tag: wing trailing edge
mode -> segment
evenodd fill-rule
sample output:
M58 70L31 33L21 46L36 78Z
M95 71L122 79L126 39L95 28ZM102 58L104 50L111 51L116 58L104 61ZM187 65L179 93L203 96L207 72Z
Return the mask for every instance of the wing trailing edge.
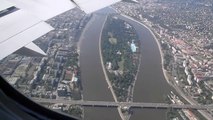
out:
M30 13L36 17L40 19L45 21L60 14L69 10L77 6L69 0L8 0L9 2L14 3L17 8L24 10Z
M16 53L20 53L26 55L27 55L26 51L30 51L28 55L33 55L33 50L35 55L46 55L39 47L31 42L54 29L44 21L45 21L60 14L69 10L77 6L86 13L91 13L95 11L108 6L122 0L0 0L0 37L0 49L1 47L0 56L0 60L9 55L17 51Z
M122 0L70 0L74 2L78 5L78 7L86 13L88 14L103 8L111 5L117 2L121 1Z
M27 45L21 48L14 53L27 56L32 56L37 57L35 56L42 57L46 56L46 53L42 50L35 44L32 42Z
M30 15L26 12L22 10L19 10L12 13L1 18L0 19L0 49L1 47L0 55L0 59L2 59L8 55L25 46L32 42L34 40L38 38L52 30L54 29L49 25L42 21Z

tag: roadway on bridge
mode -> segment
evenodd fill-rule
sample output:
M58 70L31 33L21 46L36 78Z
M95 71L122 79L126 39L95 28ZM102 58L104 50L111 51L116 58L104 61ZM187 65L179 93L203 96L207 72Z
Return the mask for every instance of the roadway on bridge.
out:
M91 107L124 107L139 108L144 108L161 109L166 109L170 108L177 109L189 109L206 110L213 109L213 106L207 105L199 105L181 104L176 104L158 103L150 103L132 102L118 102L100 101L92 101L74 100L69 100L47 99L34 99L33 97L32 101L33 100L40 103L61 103L66 104L79 105Z

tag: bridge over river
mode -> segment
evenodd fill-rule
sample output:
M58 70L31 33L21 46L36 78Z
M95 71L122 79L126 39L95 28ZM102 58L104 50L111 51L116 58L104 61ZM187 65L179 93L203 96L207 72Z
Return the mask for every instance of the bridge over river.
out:
M189 109L204 110L208 110L213 109L213 105L199 105L181 104L176 104L158 103L151 103L133 102L120 102L102 101L92 101L74 100L66 100L48 99L32 99L35 101L41 103L60 103L67 104L78 105L92 107L124 107L139 108L143 108L160 109L166 109L170 108L177 109Z

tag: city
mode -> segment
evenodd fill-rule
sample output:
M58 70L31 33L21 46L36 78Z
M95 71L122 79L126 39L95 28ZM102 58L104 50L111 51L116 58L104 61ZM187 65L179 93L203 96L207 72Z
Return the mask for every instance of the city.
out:
M121 15L128 16L145 25L153 32L159 43L162 52L163 60L162 65L167 78L169 85L173 87L182 98L175 97L174 93L167 94L170 102L180 104L189 103L195 105L213 105L213 21L213 5L211 0L206 0L202 1L196 0L139 0L138 4L132 3L120 2L113 5L111 8ZM79 40L87 24L95 15L91 14L87 15L77 8L66 12L47 21L52 26L56 29L54 30L36 40L35 43L43 50L47 53L47 57L29 57L13 54L0 61L0 73L9 83L22 93L33 100L45 99L64 100L70 101L75 100L82 100L84 99L81 70ZM84 109L81 105L57 103L40 103L43 105L52 109L65 112L78 117L79 118L84 119ZM213 109L210 110L198 112L183 110L184 116L180 111L176 111L181 117L170 117L173 119L178 119L187 117L189 119L202 119L201 115L206 116L210 115L213 116ZM111 69L110 63L106 64L104 69ZM194 115L191 118L189 114ZM143 48L143 42L141 46Z
M29 97L43 98L54 99L75 99L77 100L82 99L81 94L81 90L80 75L78 59L78 51L76 45L75 45L78 38L82 29L90 17L84 15L86 14L76 8L75 10L69 11L52 19L47 22L52 25L56 29L36 40L36 44L40 46L47 53L48 57L38 58L20 56L18 55L12 55L8 57L1 61L1 75L5 77L11 85L12 85L16 88L22 93ZM51 106L54 110L60 110L60 104ZM67 111L70 107L71 112L73 108L78 110L78 106L68 106ZM74 15L78 13L78 16Z
M143 0L138 6L124 5L125 4L120 5L116 4L115 6L119 8L115 9L121 13L122 13L132 17L140 21L150 27L157 37L161 44L162 49L164 53L164 69L167 70L171 80L175 84L177 84L184 93L192 98L197 102L201 104L212 104L213 100L212 81L213 77L212 60L213 55L212 42L212 26L213 24L210 19L212 19L213 15L212 10L212 2L207 0L202 2L191 0L184 1L180 0L176 1L162 0L155 0L149 1ZM130 9L128 12L126 8Z

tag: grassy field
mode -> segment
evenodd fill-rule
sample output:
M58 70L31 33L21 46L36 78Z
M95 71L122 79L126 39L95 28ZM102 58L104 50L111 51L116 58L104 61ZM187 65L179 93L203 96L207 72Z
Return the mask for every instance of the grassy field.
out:
M117 43L117 39L112 37L113 38L109 38L109 42L113 45L116 45Z
M122 59L119 63L118 61L119 71L123 71L124 69L124 58L122 56Z
M110 35L109 41L112 45L116 45L117 43L117 39L113 37L113 33L112 32L108 32L109 37Z

